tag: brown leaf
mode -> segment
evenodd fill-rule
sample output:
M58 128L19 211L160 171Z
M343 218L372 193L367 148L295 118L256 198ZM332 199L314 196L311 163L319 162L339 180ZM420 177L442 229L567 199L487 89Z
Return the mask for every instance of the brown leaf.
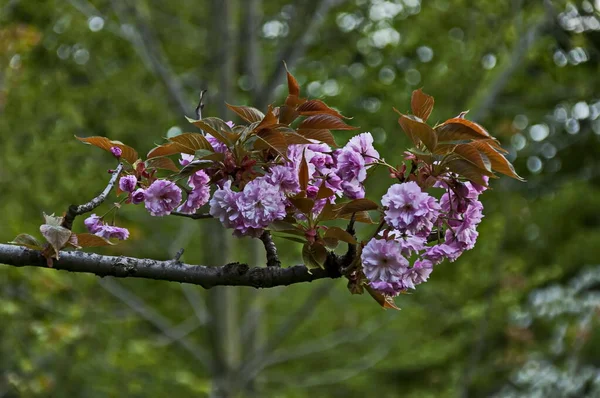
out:
M308 187L309 177L309 170L307 162L305 157L305 153L303 152L301 163L299 169L299 182L301 190L306 191L307 187Z
M320 114L307 117L306 119L302 121L298 127L298 133L304 135L303 132L307 130L355 130L359 128L357 127L350 126L346 124L338 117L327 114Z
M231 110L237 114L244 120L249 123L257 122L262 120L265 116L261 111L255 108L247 106L234 106L226 103L226 106Z
M95 146L105 150L109 152L112 147L119 147L122 151L121 158L132 164L139 158L138 153L131 147L126 145L119 141L111 140L105 137L95 136L84 138L76 136L76 139L87 144Z
M322 101L317 99L312 99L314 100L309 100L299 106L296 110L300 115L304 116L308 116L322 114L328 114L334 116L338 118L345 118L342 114L327 105Z
M196 133L185 133L169 138L170 141L176 144L177 151L184 153L194 155L196 151L202 149L214 152L214 150L212 146L202 134Z
M473 145L475 142L471 144L466 144L456 145L453 152L463 158L469 161L478 167L486 170L491 171L491 164L487 156L481 154L479 150Z
M299 116L299 113L295 110L295 106L286 105L282 105L282 106L278 108L278 115L279 123L289 125Z
M304 130L298 130L299 134L308 139L316 140L327 144L333 147L337 147L338 146L331 131L326 129L320 129L316 130L312 129L308 129Z
M475 147L481 152L486 155L489 160L491 164L491 169L498 172L521 181L526 181L517 174L512 164L495 148L491 147L488 143L481 141L476 141L471 144Z
M221 142L228 146L230 146L237 140L238 136L224 121L218 118L212 117L208 117L201 120L196 120L187 118L188 121L205 132L211 135Z
M400 310L400 308L396 306L392 298L381 293L377 291L367 284L365 284L364 287L375 301L384 309L391 309Z
M181 153L179 145L173 142L168 143L164 144L150 150L147 155L147 159L149 159Z
M86 233L77 234L78 245L82 247L100 247L102 246L115 245L108 240L102 237L92 234Z
M285 106L289 107L295 111L297 107L301 105L308 100L304 99L306 98L302 98L297 95L289 94L286 98L285 102Z
M413 141L416 139L420 140L429 150L433 152L437 144L438 139L434 130L427 124L409 115L401 115L398 121L402 128Z
M299 144L301 145L312 144L314 143L307 138L306 138L294 132L295 133L289 133L285 134L285 138L288 145L292 145Z
M434 98L424 93L421 88L413 91L411 99L411 105L412 113L424 121L427 121L433 109L434 103Z
M303 213L307 215L311 213L314 207L314 200L308 198L296 197L295 198L291 197L290 199L289 197L290 202Z
M333 226L328 228L324 235L325 238L335 238L344 242L352 244L356 244L357 242L355 238L349 233L341 228Z
M374 222L367 211L359 211L355 213L349 213L341 215L337 214L335 215L338 217L342 219L350 220L352 218L352 214L355 214L354 218L356 222L359 222L369 224L374 224Z
M459 117L457 118L450 119L439 125L434 128L439 142L449 142L463 140L477 140L486 139L484 140L494 139L483 127L474 122Z
M269 106L268 110L266 114L255 129L253 130L257 132L263 129L269 128L274 126L278 124L278 119L276 115L274 114L272 106L269 105Z
M325 183L323 182L319 188L316 197L317 200L331 197L332 196L336 194L331 190L332 189L327 188Z
M356 212L374 210L378 209L379 206L374 202L368 199L356 199L344 204L343 203L338 212L338 216L339 215L351 214Z
M469 180L473 182L483 186L487 186L486 182L483 178L483 176L494 177L493 173L492 173L487 170L478 167L472 163L466 160L460 159L454 159L445 164L445 165L449 170L460 175Z
M262 141L279 153L281 156L286 157L287 153L288 145L286 138L284 134L278 131L270 129L263 129L255 135L260 139L255 142L257 143Z
M292 95L299 96L300 90L299 85L297 81L287 68L287 66L284 62L284 66L285 68L287 73L287 77L288 89L290 95Z
M176 165L172 159L165 157L156 158L150 159L146 161L146 168L162 169L171 171L175 172L179 172L179 168Z

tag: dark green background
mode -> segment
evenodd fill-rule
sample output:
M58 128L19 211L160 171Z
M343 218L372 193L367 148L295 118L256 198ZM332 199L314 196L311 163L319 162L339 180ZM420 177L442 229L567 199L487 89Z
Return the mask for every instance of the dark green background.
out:
M571 395L541 376L535 388L515 376L535 357L565 372L565 385L573 386L584 368L598 373L600 346L596 308L593 283L575 296L572 314L548 320L526 317L532 291L566 283L583 270L600 264L600 115L599 81L600 43L599 2L398 0L208 1L4 0L0 5L0 241L7 242L21 232L37 234L43 213L63 213L69 204L86 201L102 189L115 162L107 153L78 143L72 136L102 135L125 142L144 154L170 132L193 131L182 116L192 114L200 89L209 88L204 114L238 120L223 111L223 102L264 106L285 95L284 77L271 78L284 58L308 97L322 99L353 118L350 123L373 133L378 148L389 163L399 163L407 144L392 108L408 111L411 91L420 87L437 99L431 121L442 121L464 110L501 140L527 184L502 178L483 197L485 215L477 247L454 263L442 263L414 293L397 298L401 312L383 311L367 296L351 296L340 279L261 291L244 288L210 290L164 282L104 279L49 270L0 266L0 397L246 396L267 397L449 397L510 396L509 389L520 390L523 396L596 396L591 380ZM184 246L186 263L217 265L236 260L264 265L264 256L250 241L226 239L229 249L220 250L225 233L212 221L150 217L143 209L129 206L118 213L119 224L130 228L132 239L104 253L167 259ZM383 170L369 181L370 198L377 201L390 183ZM283 264L299 264L299 247L280 241ZM343 144L352 134L340 131L335 138ZM82 219L74 227L82 232Z

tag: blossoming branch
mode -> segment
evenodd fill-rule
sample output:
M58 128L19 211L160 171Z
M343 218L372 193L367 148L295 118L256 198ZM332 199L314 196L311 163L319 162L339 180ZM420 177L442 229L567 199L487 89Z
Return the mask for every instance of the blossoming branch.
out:
M144 161L132 147L105 137L76 138L108 151L122 163L117 170L111 171L120 201L103 214L93 213L83 222L90 233L78 234L71 232L72 218L93 210L98 206L77 207L63 217L47 216L41 232L48 242L44 245L29 235L21 234L11 243L41 251L49 266L60 260L60 252L69 246L76 249L112 244L111 240L126 240L129 236L128 230L114 225L114 214L125 205L143 205L151 216L179 215L197 219L215 218L236 237L259 238L264 244L270 268L281 267L272 235L300 243L306 273L296 281L312 280L308 275L345 276L351 293L360 294L366 291L384 307L395 307L392 298L427 281L434 267L446 260L454 261L465 251L474 248L478 235L477 228L483 217L483 206L479 198L497 172L519 179L498 141L479 125L466 119L465 112L431 128L427 123L435 101L420 90L413 91L411 102L412 115L399 113L399 124L414 146L399 156L385 160L373 145L373 136L367 132L354 136L342 147L338 146L332 131L357 129L346 123L344 116L320 100L302 98L296 79L288 72L288 95L283 105L268 108L266 113L248 106L227 106L245 122L236 124L212 117L189 121L202 131L177 135L150 151ZM390 180L389 188L381 199L368 200L364 182L374 175ZM354 227L356 222L372 224L368 236L356 237ZM340 243L348 244L344 255L334 251ZM341 219L348 224L345 229L330 224Z

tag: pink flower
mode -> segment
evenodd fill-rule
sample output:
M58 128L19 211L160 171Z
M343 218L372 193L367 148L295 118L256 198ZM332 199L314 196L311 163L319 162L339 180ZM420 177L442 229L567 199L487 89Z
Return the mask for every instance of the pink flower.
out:
M216 190L210 202L210 208L209 213L221 222L225 228L235 228L240 222L241 218L241 214L237 203L237 199L240 193L236 192L231 189L231 181L226 181L223 185L223 187Z
M179 162L182 166L186 166L187 165L194 160L194 155L186 154L181 153L181 160L180 158Z
M435 198L422 191L420 187L414 182L408 182L400 184L395 184L390 187L388 191L382 198L382 204L387 208L385 211L385 221L391 226L401 231L405 231L413 235L427 236L431 231L435 222L438 218L440 207Z
M202 170L200 170L193 174L188 180L188 185L193 188L182 205L177 210L186 214L193 214L202 206L208 202L210 198L210 188L208 185L210 179L206 173Z
M363 157L366 164L370 164L374 162L379 159L380 155L375 149L373 145L373 139L372 134L368 132L357 135L351 138L346 147L355 151L359 153Z
M433 264L426 260L417 260L413 266L403 276L402 283L406 288L415 289L415 286L424 282L427 280L433 269Z
M95 233L95 235L102 237L106 239L115 238L120 240L124 240L128 239L129 235L129 231L125 228L117 227L115 226L103 225L100 230Z
M103 225L102 218L101 218L95 214L93 214L84 220L84 224L90 233L94 234L98 231L99 231L102 225Z
M184 202L178 209L179 212L186 214L191 214L195 213L198 209L209 201L210 197L210 188L205 185L194 189L188 194L187 198Z
M280 187L282 191L292 193L297 193L300 189L298 178L298 173L292 167L288 166L277 165L271 168L269 172L265 176L270 184Z
M402 281L403 274L408 270L409 262L401 253L402 248L400 244L393 240L377 239L375 238L370 240L363 249L361 256L364 274L371 283L372 288L393 296L401 292L404 288Z
M119 187L122 191L131 193L135 190L137 183L137 178L133 175L128 175L120 178L119 183Z
M89 232L98 236L102 237L106 239L115 238L122 240L126 240L129 236L129 231L125 228L107 225L101 220L103 219L99 217L95 214L93 214L85 220L84 223Z
M338 174L343 181L348 182L355 180L362 183L365 180L367 175L364 158L358 152L344 148L336 152L336 157L338 168Z
M131 194L131 202L134 204L138 204L143 202L145 198L145 190L141 188L138 188L136 191Z
M267 227L271 223L276 220L284 218L286 214L285 205L285 197L278 187L271 184L264 178L258 178L252 181L245 186L241 196L237 197L237 203L242 215L243 226L247 228L259 229Z
M120 158L122 155L122 150L120 147L114 146L110 148L110 152L117 158Z
M145 206L152 216L164 216L168 215L178 206L182 199L182 193L180 188L172 182L165 180L155 180L146 190L144 195L145 197Z
M200 170L196 172L188 179L188 185L193 188L197 188L199 187L206 186L209 182L210 178L209 177L204 170Z

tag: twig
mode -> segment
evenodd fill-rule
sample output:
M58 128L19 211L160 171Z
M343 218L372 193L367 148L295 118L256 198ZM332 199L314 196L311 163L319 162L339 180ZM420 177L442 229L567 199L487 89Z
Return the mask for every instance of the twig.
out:
M178 212L172 212L171 215L182 217L184 217L194 219L206 219L211 218L213 217L209 214L205 213L201 213L189 214Z
M117 167L104 190L97 196L90 201L81 205L70 205L63 221L62 226L70 230L75 219L78 216L92 211L104 202L115 184L119 176L123 169L123 164L119 163Z
M267 260L267 267L281 267L281 263L278 257L276 245L274 243L271 235L269 231L264 231L259 238L263 243L266 252Z
M173 260L175 263L179 263L182 256L184 252L184 248L180 248L176 253L173 259Z
M310 270L302 265L298 265L286 268L282 267L250 267L246 264L234 263L216 267L211 267L181 263L175 263L171 260L163 261L122 256L116 257L78 251L60 251L60 260L55 261L52 269L81 273L91 273L102 277L106 276L143 278L192 284L199 285L207 289L216 286L224 285L233 286L249 286L257 288L268 288L278 286L284 286L326 278L340 278L341 259L332 256L329 265L324 269L316 269ZM29 266L47 268L47 262L40 252L13 245L0 244L0 264L21 267Z
M197 107L195 108L195 112L197 120L201 120L202 118L202 111L204 107L203 99L205 94L208 91L205 89L203 90L201 90Z

